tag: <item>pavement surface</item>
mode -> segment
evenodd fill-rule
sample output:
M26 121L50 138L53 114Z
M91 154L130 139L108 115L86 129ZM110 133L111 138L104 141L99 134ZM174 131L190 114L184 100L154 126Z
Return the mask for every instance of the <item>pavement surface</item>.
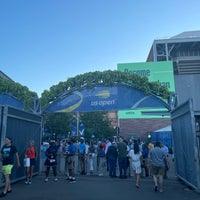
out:
M45 176L44 172L40 172L38 175L34 176L31 185L26 185L24 181L19 181L12 184L12 192L7 194L6 196L0 199L19 200L64 200L68 199L77 200L128 200L132 199L149 200L179 200L177 199L185 200L195 200L200 199L200 193L198 193L194 190L190 188L183 182L176 178L174 167L174 163L170 158L170 169L168 172L168 179L164 179L164 184L163 188L164 190L162 193L154 191L154 183L152 177L146 177L142 178L140 183L141 187L139 189L135 187L135 180L134 176L130 172L130 176L126 179L112 178L108 177L108 173L105 168L104 175L100 177L96 175L76 175L76 183L69 183L65 176L64 172L58 172L58 181L55 182L51 171L48 182L44 182Z
M155 200L159 199L166 200L175 200L179 199L184 200L195 200L200 199L200 194L189 188L182 182L176 178L174 174L169 173L168 178L164 180L164 190L162 193L154 191L154 187L153 178L149 177L141 178L141 186L139 189L135 187L135 180L133 176L126 178L128 179L111 178L107 175L102 177L97 176L79 175L78 174L76 183L69 183L63 173L59 173L58 180L56 183L51 172L48 183L44 182L44 173L42 172L37 175L33 177L32 184L28 185L24 184L24 181L20 181L12 184L12 194L11 192L1 199L18 200L64 200L68 199L79 200L125 200L136 199L145 200L150 199Z

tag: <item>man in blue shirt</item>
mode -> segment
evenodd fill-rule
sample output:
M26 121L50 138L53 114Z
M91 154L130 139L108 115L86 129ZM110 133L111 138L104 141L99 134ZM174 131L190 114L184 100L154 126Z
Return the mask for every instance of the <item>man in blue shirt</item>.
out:
M72 183L76 182L75 173L75 159L76 147L74 143L75 142L74 139L70 138L72 139L67 140L69 141L67 142L69 146L68 147L66 154L66 158L67 166L69 174L68 181L69 179L70 183Z
M84 141L84 139L82 136L80 139L80 143L78 145L78 158L79 162L80 172L82 175L85 175L85 159L86 149L86 145Z

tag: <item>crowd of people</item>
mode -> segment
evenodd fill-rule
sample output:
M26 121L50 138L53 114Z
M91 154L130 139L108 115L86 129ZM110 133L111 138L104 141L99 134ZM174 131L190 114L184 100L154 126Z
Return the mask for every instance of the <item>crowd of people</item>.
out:
M169 168L168 159L168 148L162 143L158 142L146 144L147 143L142 143L138 140L127 140L121 137L113 139L112 137L105 140L97 141L87 141L81 136L77 142L74 138L68 138L65 142L57 143L53 140L51 140L45 145L42 146L44 154L41 158L44 160L45 172L44 182L48 182L49 174L52 167L54 181L58 181L57 173L58 157L57 159L58 151L65 159L65 167L67 178L71 184L76 182L76 174L85 175L95 175L102 176L107 174L112 178L127 179L131 172L133 172L135 181L136 188L140 188L140 180L141 176L152 176L154 181L154 189L156 193L158 191L163 192L163 178L167 178L167 171ZM4 197L8 193L12 191L9 177L12 170L14 157L16 157L18 167L20 167L19 155L18 154L17 149L12 143L12 139L7 137L5 140L5 144L2 148L0 158L2 161L2 171L5 177L5 186L3 191L0 195L0 197ZM34 141L30 140L27 149L26 147L24 158L25 156L24 163L26 177L25 184L31 184L35 165L38 154L34 145ZM75 169L77 165L79 169ZM78 159L75 159L77 155Z
M117 139L109 138L107 140L95 141L87 141L81 136L78 142L72 138L67 140L65 144L63 144L61 150L66 159L66 167L67 179L72 183L76 182L75 174L86 175L94 175L102 176L106 173L112 178L118 177L121 179L125 179L130 175L131 171L134 175L136 188L140 188L140 178L141 176L145 177L152 176L155 184L154 190L162 192L163 188L163 178L167 178L167 171L169 168L168 155L169 151L167 146L160 142L150 143L149 144L143 143L138 140L127 140L121 137ZM78 159L76 162L75 156L78 155ZM78 165L78 169L74 168Z

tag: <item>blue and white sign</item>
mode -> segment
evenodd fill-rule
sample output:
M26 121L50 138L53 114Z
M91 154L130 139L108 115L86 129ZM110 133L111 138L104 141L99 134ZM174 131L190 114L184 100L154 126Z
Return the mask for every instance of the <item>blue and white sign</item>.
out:
M147 95L143 92L137 89L128 86L122 85L115 85L110 87L104 86L98 86L98 85L91 89L85 88L79 91L76 91L69 94L61 97L54 101L44 112L85 112L102 111L121 110L125 109L148 108L166 108L169 106L164 101L157 97L153 95Z

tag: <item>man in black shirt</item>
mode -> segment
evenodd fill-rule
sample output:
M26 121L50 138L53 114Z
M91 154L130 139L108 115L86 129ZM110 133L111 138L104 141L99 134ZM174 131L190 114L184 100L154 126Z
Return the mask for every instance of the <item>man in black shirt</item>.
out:
M2 160L2 173L4 174L5 178L5 186L3 191L0 195L0 197L2 197L6 196L6 194L11 192L12 191L10 181L10 176L14 163L14 156L16 156L17 164L19 168L20 166L19 156L16 148L13 144L12 146L12 142L11 138L7 137L5 139L5 145L2 147L0 156L0 160Z

